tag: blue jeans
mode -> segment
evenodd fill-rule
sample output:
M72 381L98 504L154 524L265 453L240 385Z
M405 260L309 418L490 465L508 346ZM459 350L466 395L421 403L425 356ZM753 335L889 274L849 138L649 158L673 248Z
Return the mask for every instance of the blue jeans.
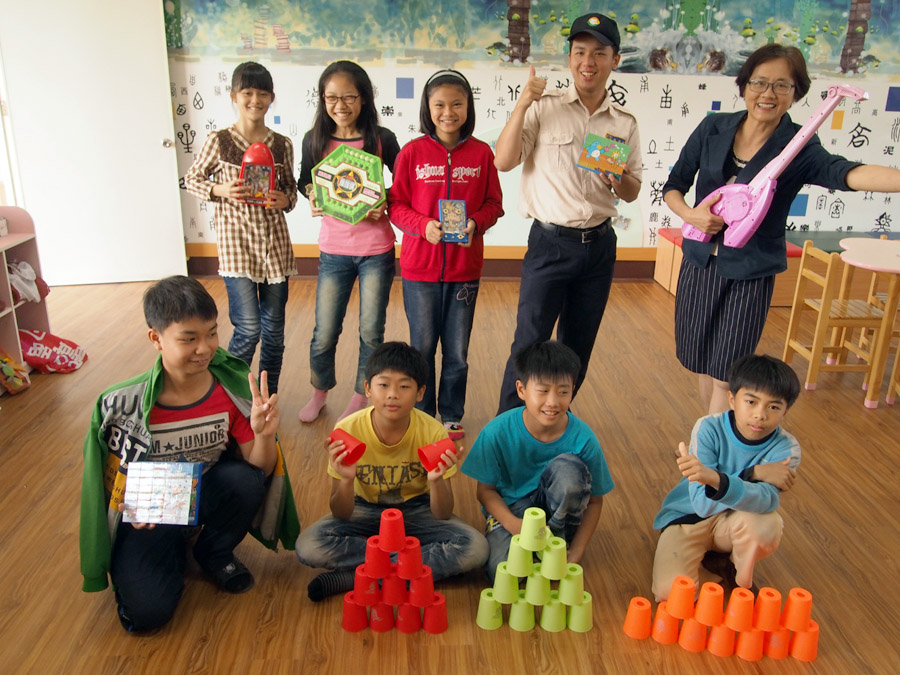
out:
M556 536L562 536L568 545L571 543L591 496L592 478L587 466L579 457L567 453L556 456L547 466L540 478L539 486L530 494L508 506L515 516L521 518L527 508L536 507L543 509L547 515L547 524ZM512 534L493 518L488 516L486 527L486 537L490 547L490 553L485 569L489 580L493 583L497 565L507 559Z
M354 281L359 278L359 351L356 381L354 387L357 393L364 394L364 374L366 361L374 349L383 343L387 310L392 282L395 274L395 254L393 250L381 254L359 257L320 253L316 297L315 317L316 323L310 347L311 384L315 389L330 390L336 385L335 372L335 354Z
M501 388L498 414L522 405L517 393L514 358L522 349L551 338L553 327L557 323L557 339L575 351L582 364L575 383L575 393L583 382L612 285L616 254L616 235L611 225L605 234L587 244L560 236L533 223L529 236L527 252L523 261L515 333Z
M378 534L382 511L387 508L397 508L403 512L406 535L419 538L423 562L431 567L434 579L439 580L474 569L484 564L488 556L488 545L484 536L456 516L446 520L435 520L430 507L430 496L426 494L411 499L400 505L382 505L370 503L357 497L352 515L347 521L327 515L302 531L296 543L296 552L300 562L311 567L325 568L331 570L353 570L364 562L368 537Z
M467 356L480 280L465 282L421 282L402 279L404 306L409 325L411 345L423 354L428 364L428 373L423 400L417 404L417 408L432 416L439 410L442 420L446 422L458 422L463 419L468 371ZM440 339L442 355L440 382L439 388L435 382L435 352Z
M277 392L284 350L285 307L288 299L288 281L274 284L255 282L247 278L224 277L229 303L229 317L234 329L227 351L251 365L258 341L262 341L260 350L259 371L267 371L269 389L271 393Z

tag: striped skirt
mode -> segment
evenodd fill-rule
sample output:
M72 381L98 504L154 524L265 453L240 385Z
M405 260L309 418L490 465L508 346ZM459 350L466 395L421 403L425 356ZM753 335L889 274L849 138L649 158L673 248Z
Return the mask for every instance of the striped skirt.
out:
M686 260L682 261L676 296L675 321L676 355L682 365L690 371L725 381L730 365L743 355L755 352L763 331L774 288L774 276L748 280L736 280L723 278L717 273L717 257L712 255L705 270L698 268Z

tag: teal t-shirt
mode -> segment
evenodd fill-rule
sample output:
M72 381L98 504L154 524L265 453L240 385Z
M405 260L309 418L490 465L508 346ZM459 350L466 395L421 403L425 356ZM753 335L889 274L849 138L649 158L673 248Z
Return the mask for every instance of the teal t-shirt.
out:
M614 486L600 445L592 430L568 411L568 424L562 436L549 444L535 439L526 428L523 417L524 408L520 407L503 413L488 423L479 435L461 469L463 473L485 484L494 486L506 504L510 505L531 493L538 487L541 475L551 461L561 454L572 454L580 458L587 466L592 478L591 497L602 496L612 490Z

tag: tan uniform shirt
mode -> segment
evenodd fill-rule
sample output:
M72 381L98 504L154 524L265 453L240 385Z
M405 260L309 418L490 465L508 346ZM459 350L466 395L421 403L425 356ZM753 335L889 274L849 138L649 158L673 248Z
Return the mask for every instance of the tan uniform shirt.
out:
M631 176L640 182L643 175L637 119L632 114L606 97L598 110L590 114L579 98L573 84L566 89L547 92L526 111L522 135L523 147L519 162L524 161L519 209L523 216L566 227L591 228L616 215L616 197L595 172L579 168L577 164L587 133L623 140L631 148L627 164Z

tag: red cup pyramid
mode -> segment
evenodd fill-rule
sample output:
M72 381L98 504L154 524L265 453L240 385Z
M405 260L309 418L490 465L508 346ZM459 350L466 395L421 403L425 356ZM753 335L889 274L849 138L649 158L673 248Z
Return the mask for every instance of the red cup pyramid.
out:
M354 632L363 630L368 607L368 625L374 632L384 632L395 628L404 633L413 633L423 628L430 633L443 633L447 627L446 601L443 595L434 591L432 571L429 566L422 564L420 543L416 537L406 537L402 511L392 508L383 510L379 534L368 539L365 563L357 567L354 590L345 596L343 610L342 625L346 630ZM390 564L389 557L392 552L398 554L398 564Z

